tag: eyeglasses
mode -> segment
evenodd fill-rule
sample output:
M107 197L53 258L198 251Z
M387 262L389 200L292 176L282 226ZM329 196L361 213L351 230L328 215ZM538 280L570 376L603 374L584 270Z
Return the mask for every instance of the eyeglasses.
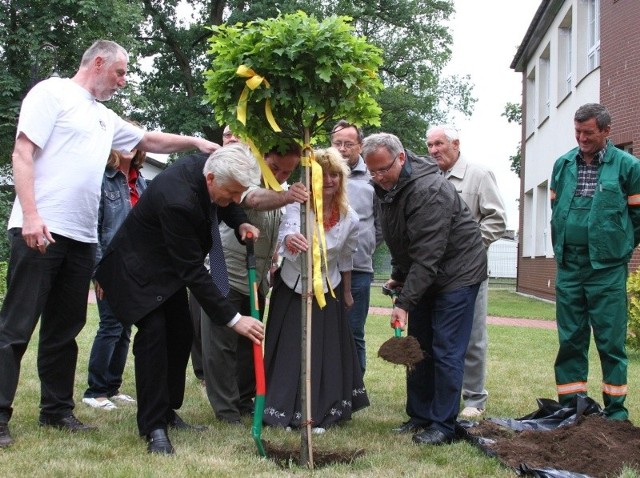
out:
M333 147L339 148L343 147L346 149L351 149L356 146L360 144L360 143L349 142L339 141L332 141L331 143Z
M234 135L234 134L230 132L223 133L223 137L228 139L229 138L233 137Z
M394 159L390 165L386 168L375 171L369 171L369 176L372 178L381 177L388 173L395 163L398 157L398 155L396 155Z

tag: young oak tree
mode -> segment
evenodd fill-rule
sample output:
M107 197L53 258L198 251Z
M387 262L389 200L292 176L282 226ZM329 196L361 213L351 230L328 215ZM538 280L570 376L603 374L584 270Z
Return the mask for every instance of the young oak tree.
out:
M381 108L380 126L365 128L365 134L381 130L399 135L406 146L419 153L426 152L424 136L427 124L445 121L454 109L470 116L475 102L469 77L445 76L441 73L451 57L452 38L447 23L453 11L453 0L282 0L275 2L268 0L195 0L188 3L192 8L189 22L180 18L177 0L144 0L146 21L142 23L140 39L145 46L144 54L153 55L154 70L143 73L140 83L141 95L131 98L136 107L135 118L146 125L189 134L200 133L213 140L220 140L221 126L211 123L206 106L199 102L203 95L203 72L206 67L206 27L226 22L230 25L301 11L320 19L333 15L349 16L355 33L366 37L368 42L381 48L383 61L379 71L384 87L375 97ZM323 141L328 144L328 130Z
M212 64L206 75L207 98L213 107L217 123L230 125L235 134L251 145L258 160L266 152L275 148L283 150L292 138L304 146L304 183L312 193L312 197L301 211L301 231L312 245L302 257L301 286L305 299L301 301L301 371L300 382L303 429L300 462L313 469L310 414L311 364L311 307L313 295L322 309L325 303L320 257L324 240L322 222L322 169L313 159L312 145L316 136L325 126L343 118L354 124L378 124L380 110L373 97L383 87L376 73L381 63L380 50L353 33L346 17L331 16L319 21L300 11L295 13L248 23L214 27L211 39ZM254 423L262 421L262 411L256 406ZM311 206L313 202L316 224L311 226ZM268 173L265 181L269 184ZM314 187L309 187L312 179Z

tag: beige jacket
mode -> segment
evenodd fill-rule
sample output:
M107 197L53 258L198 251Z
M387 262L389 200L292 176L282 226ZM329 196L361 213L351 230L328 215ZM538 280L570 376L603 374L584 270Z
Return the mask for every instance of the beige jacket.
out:
M474 219L479 225L484 245L487 249L490 244L502 237L506 230L506 216L504 204L499 191L496 179L492 171L480 165L468 162L461 152L459 157L451 170L445 173L445 177L452 183L469 208Z

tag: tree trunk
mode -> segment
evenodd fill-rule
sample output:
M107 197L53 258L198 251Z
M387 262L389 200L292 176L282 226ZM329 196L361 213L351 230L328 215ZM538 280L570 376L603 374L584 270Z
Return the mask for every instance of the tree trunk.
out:
M300 390L302 418L301 423L301 441L300 464L313 470L313 465L311 409L311 316L313 295L312 288L312 264L313 224L311 218L312 197L310 197L301 210L301 230L307 239L308 247L306 253L301 255L301 357ZM311 190L310 186L311 166L309 162L311 157L311 151L306 147L303 152L303 171L302 180L307 190ZM309 129L305 127L304 136L304 145L310 145L310 134Z

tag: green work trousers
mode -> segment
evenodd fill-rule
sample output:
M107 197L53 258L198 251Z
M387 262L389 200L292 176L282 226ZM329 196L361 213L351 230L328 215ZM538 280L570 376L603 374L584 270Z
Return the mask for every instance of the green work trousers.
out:
M579 393L587 393L588 365L588 355L591 329L599 355L603 377L602 389L605 415L609 418L619 420L628 419L628 412L624 405L627 392L627 370L628 362L625 346L627 330L627 303L626 284L628 268L626 263L602 269L592 269L587 245L574 245L580 242L578 231L586 224L588 198L575 198L569 215L566 240L563 263L558 265L556 284L556 314L559 342L559 348L555 363L555 376L560 404L566 405Z

